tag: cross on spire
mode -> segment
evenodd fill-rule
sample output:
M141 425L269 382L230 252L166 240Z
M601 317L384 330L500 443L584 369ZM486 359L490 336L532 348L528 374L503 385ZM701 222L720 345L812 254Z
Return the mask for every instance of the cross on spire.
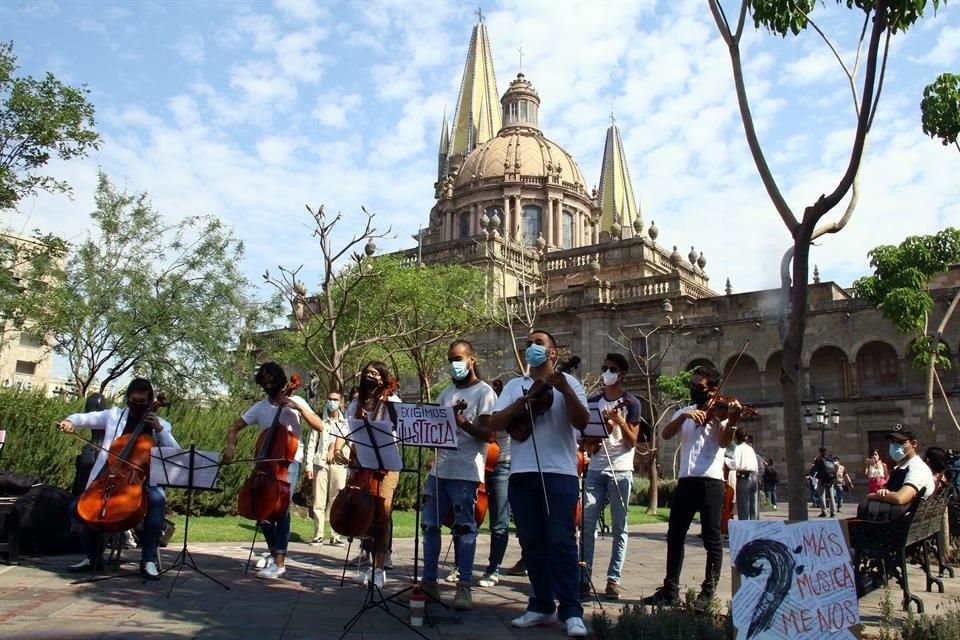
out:
M478 7L474 12L478 17L478 23L483 23L484 19L483 13L482 12L482 8L478 6Z
M613 112L611 110L610 117L609 115L611 122L611 126L615 126L616 124L616 120Z
M522 71L522 66L524 53L522 47L522 46L517 49L520 57L520 62L519 71L523 72Z

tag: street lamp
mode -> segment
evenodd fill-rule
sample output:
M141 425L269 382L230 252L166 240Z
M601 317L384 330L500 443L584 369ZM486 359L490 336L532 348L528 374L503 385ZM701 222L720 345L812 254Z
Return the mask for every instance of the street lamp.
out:
M825 430L839 430L840 418L840 412L836 407L832 411L828 411L824 398L821 396L818 400L815 414L811 412L810 407L806 408L803 416L805 424L812 430L818 430L821 434L821 448L825 448ZM814 424L814 416L816 420Z

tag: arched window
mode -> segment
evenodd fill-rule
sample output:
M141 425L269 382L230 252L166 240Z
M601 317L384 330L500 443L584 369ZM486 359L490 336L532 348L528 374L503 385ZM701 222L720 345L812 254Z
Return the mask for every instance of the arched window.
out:
M519 116L521 122L528 122L528 102L525 100L521 100L519 103L519 110L520 108Z
M881 396L885 393L896 393L899 389L899 362L897 354L893 347L882 341L873 341L861 347L856 359L859 378L860 382L859 387L860 395L865 397L876 396Z
M565 249L573 248L574 228L574 213L568 210L563 211L562 228L562 247Z
M822 396L828 399L845 398L849 395L849 386L847 356L842 350L837 347L828 345L819 348L812 354L809 365L810 379L810 398L817 398Z
M541 207L533 205L527 205L523 207L522 220L522 232L524 236L526 245L534 247L542 229L541 224L542 211Z
M459 219L459 238L467 238L471 236L471 215L469 211L460 214Z

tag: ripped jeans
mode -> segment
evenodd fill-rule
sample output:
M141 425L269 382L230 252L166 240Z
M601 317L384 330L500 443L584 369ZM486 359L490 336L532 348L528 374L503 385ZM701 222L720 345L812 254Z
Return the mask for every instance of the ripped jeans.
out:
M478 482L465 480L439 479L431 475L426 479L421 510L421 526L423 534L423 581L428 582L436 582L438 577L438 563L441 550L441 525L448 512L453 511L453 532L460 583L470 585L472 578L472 571L475 557L477 534L477 526L475 516Z

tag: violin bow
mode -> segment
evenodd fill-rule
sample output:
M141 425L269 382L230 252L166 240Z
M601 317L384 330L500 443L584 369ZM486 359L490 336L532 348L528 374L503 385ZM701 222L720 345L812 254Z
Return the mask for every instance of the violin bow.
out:
M111 454L110 449L106 448L99 444L78 434L74 431L64 433L66 433L99 450L106 452L108 456L106 464L110 463L109 455ZM118 456L114 456L118 462L122 462L127 465L139 471L145 472L144 468Z
M526 399L524 403L527 410L528 418L530 422L531 430L531 434L537 467L538 474L540 479L544 502L545 511L549 521L550 514L550 508L542 469L539 454L536 437L535 419L529 398L526 398L527 390L521 387L523 394Z
M719 396L725 383L731 376L750 342L750 338L746 338L744 343L729 369L727 373L722 376L715 392L708 403L705 411L710 409L715 402L715 398Z

